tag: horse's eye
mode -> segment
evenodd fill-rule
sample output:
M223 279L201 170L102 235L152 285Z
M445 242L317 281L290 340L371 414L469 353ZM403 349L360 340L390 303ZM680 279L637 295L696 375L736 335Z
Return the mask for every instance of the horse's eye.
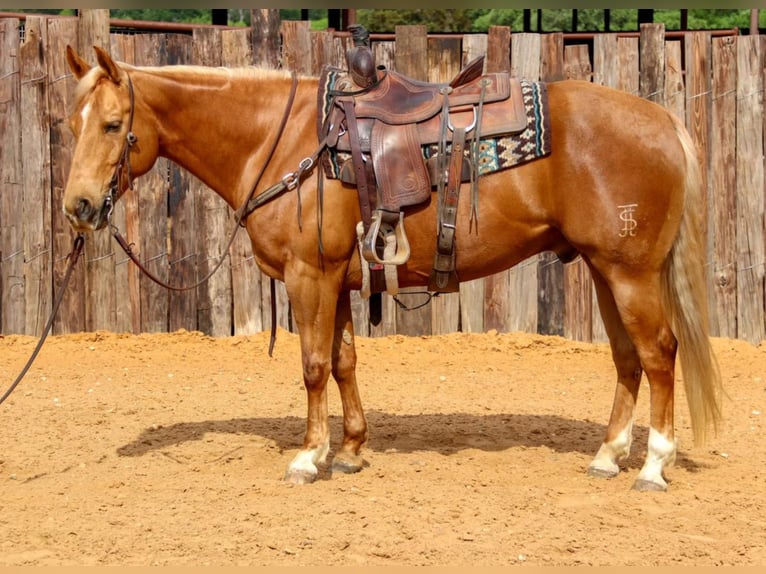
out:
M121 127L121 122L119 121L111 121L113 122L109 122L104 125L104 132L107 133L114 133L119 132L119 131Z

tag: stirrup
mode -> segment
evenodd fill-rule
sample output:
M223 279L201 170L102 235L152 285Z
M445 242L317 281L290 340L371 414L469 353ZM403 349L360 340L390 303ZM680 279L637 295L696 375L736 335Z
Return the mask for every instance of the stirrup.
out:
M403 224L403 212L400 211L398 220L394 229L391 224L382 222L382 215L380 210L376 210L372 215L371 219L371 223L363 243L363 256L367 261L384 265L400 265L407 262L411 254L409 242ZM384 239L392 233L395 233L396 243L396 250L390 258L386 259L386 252L383 260L377 255L376 244L379 235Z

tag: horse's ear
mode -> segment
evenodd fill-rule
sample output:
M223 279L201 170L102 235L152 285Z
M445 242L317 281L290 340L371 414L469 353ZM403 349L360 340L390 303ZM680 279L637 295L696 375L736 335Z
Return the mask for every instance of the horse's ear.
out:
M110 79L116 83L119 83L121 77L119 68L108 53L98 46L94 46L99 66L105 71Z
M90 70L91 66L78 55L70 45L67 45L66 50L66 56L69 67L77 80L79 80Z

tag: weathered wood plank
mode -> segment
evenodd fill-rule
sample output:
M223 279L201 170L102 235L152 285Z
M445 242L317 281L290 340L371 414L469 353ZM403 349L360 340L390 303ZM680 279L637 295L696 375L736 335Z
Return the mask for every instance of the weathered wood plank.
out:
M332 65L334 57L334 36L332 30L323 30L319 31L311 31L310 36L312 55L312 75L319 75L323 67L327 65Z
M395 70L417 80L426 81L428 77L428 58L426 57L428 48L427 27L423 25L395 26Z
M460 307L460 330L464 332L484 332L484 302L485 278L480 278L471 281L461 282L459 289ZM462 62L464 66L479 56L486 56L483 69L486 70L487 34L468 34L463 36L463 55Z
M511 71L511 29L507 26L490 26L488 30L487 43L486 72Z
M714 236L708 229L710 224L709 217L711 206L715 200L712 196L712 187L709 171L712 151L710 147L710 139L712 130L710 112L712 106L711 97L711 55L712 49L710 32L695 32L686 37L686 52L687 118L686 124L697 147L700 159L705 193L703 201L699 208L703 216L702 221L707 253L712 253ZM705 268L708 286L714 281L712 266L708 265ZM714 299L711 295L708 299L710 313L715 312Z
M536 255L526 259L508 271L509 279L509 295L510 299L509 314L506 318L505 331L536 332L538 320L537 312L538 298L538 284L537 280L539 256ZM539 34L520 33L511 35L511 76L533 80L539 80L541 71L541 38Z
M92 233L86 242L83 256L85 263L86 296L85 305L85 328L90 331L113 328L116 316L115 273L115 258L114 245L108 232ZM85 9L80 11L78 22L78 48L81 55L90 60L94 59L92 46L98 46L110 51L109 24L109 9Z
M685 120L686 114L686 94L682 64L681 41L677 40L665 41L665 71L664 94L664 106L682 120Z
M0 185L0 293L2 300L0 307L0 318L3 333L24 333L26 320L24 274L23 197L24 174L22 165L20 64L19 23L18 19L1 19L0 24L0 100Z
M664 24L641 24L640 29L640 64L639 87L640 96L648 100L662 105L664 101L665 61L665 35Z
M764 172L763 123L764 119L763 100L763 53L761 36L742 36L737 39L737 90L736 94L737 108L737 155L736 159L737 173L736 187L737 255L737 337L755 343L760 343L766 336L764 324Z
M17 311L24 311L25 321L24 333L40 336L51 311L52 258L51 239L49 229L51 192L50 173L50 130L47 95L48 81L45 58L47 51L47 18L31 16L26 21L24 42L21 48L21 109L23 173L23 231L25 308Z
M259 67L278 68L281 52L278 40L272 43L253 36L253 64ZM260 292L260 301L261 325L264 330L270 330L272 325L271 316L271 299L270 278L258 269L257 273L260 281L260 289L254 287L255 290ZM275 287L277 325L289 331L290 325L290 305L284 284L276 280ZM274 38L278 38L281 25L279 19L278 10L261 10L260 17L263 28L259 32L271 34ZM239 252L244 255L245 251L240 245ZM248 248L247 252L252 256L252 249ZM253 319L255 325L258 319Z
M594 37L593 44L593 83L616 88L618 85L618 73L619 67L617 34L599 34Z
M712 276L711 289L712 309L711 318L711 334L715 336L737 338L737 276L735 264L737 257L737 164L736 160L737 130L736 126L737 116L737 38L733 37L713 38L712 55L712 98L711 121L715 128L711 132L711 154L710 177L713 201L710 206L709 228L713 241L713 248L710 256Z
M620 52L617 34L599 34L594 39L594 47L592 71L593 83L613 88L620 89L620 76L619 72ZM604 342L608 340L602 318L595 288L593 288L591 298L591 313L592 317L591 330L591 340L595 342ZM636 78L639 73L636 67Z
M424 81L428 80L429 70L427 28L424 24L414 26L395 26L396 43L395 64L395 70L415 79ZM396 307L396 333L413 336L422 335L428 335L432 333L432 309L433 303L429 303L417 309L407 310ZM401 299L410 309L416 300L420 301L421 297L412 293L422 292L424 288L406 288L401 290Z
M65 51L67 45L78 46L78 21L74 19L57 19L48 20L48 52L46 59L49 82L48 97L51 149L51 224L53 251L53 265L54 289L57 294L68 265L66 257L71 251L74 235L68 222L61 215L63 194L69 172L74 144L74 139L67 122L72 107L76 83L66 62ZM85 331L85 296L84 263L82 257L77 267L73 272L67 292L63 299L53 326L53 333L70 333ZM83 56L91 62L92 52Z
M540 37L541 47L540 79L546 82L562 81L565 77L564 38L563 33L551 33Z
M369 323L369 306L367 301L362 300L356 291L352 296L352 308L354 312L354 322L358 329L359 334L366 334L375 337L397 334L397 305L394 298L383 292L381 303L382 307L381 312L382 316L380 324L376 326ZM372 48L375 59L377 65L382 65L389 69L394 69L395 61L396 44L392 41L377 41L372 44ZM350 38L346 38L344 43L339 45L347 49L352 45ZM346 68L345 55L340 66Z
M311 44L310 23L307 21L282 21L280 27L280 32L282 36L282 68L292 70L301 74L311 74L313 69Z
M251 9L251 25L252 37L251 41L253 52L253 63L260 67L274 69L279 67L280 48L279 41L280 19L278 9Z
M380 41L373 43L372 48L375 59L377 65L381 65L388 69L394 69L395 64L396 44L392 41ZM345 67L345 55L341 67ZM350 47L351 43L347 42L345 45Z
M619 62L618 69L618 79L617 88L634 95L639 95L639 38L621 37L617 39L618 58Z
M139 228L139 258L143 265L156 276L162 279L168 278L170 274L169 261L167 250L168 220L166 192L169 184L170 161L164 158L159 158L151 170L134 182L134 192L138 198ZM169 291L155 284L145 275L140 275L141 323L141 332L168 332ZM164 34L143 34L135 36L135 60L137 65L164 65L167 61L167 52Z
M597 313L594 307L594 288L588 267L584 260L578 259L564 267L565 303L564 336L577 340L592 341L594 317ZM564 66L565 78L589 81L592 77L592 66L590 62L587 44L566 46L564 57Z
M195 198L198 238L197 253L199 253L198 270L200 277L207 275L225 254L230 226L230 209L223 199L196 178L192 177L191 184ZM216 273L204 284L198 288L198 328L204 332L217 337L230 335L232 331L231 262L226 258ZM192 62L198 65L217 66L222 65L222 46L220 29L195 29L193 35Z
M486 70L486 59L488 40L488 36L485 34L464 34L462 40L462 65L464 66L478 57L483 56L485 57L484 68L482 69Z
M428 38L428 81L445 83L451 81L460 71L462 67L462 57L461 44L459 38ZM444 334L458 331L460 323L460 292L441 294L431 301L431 322L433 334ZM459 198L460 202L470 201L469 196L465 193Z
M141 327L140 276L141 272L120 249L115 249L115 272L116 322L113 330L117 332L126 332L139 333ZM128 242L135 245L140 245L139 230L138 195L137 190L126 192L115 206L113 218L115 224L122 232ZM112 34L111 39L112 57L120 61L130 64L135 64L135 36L128 34Z
M710 34L706 32L695 32L688 35L686 41L686 58L687 66L686 75L687 97L687 118L686 125L699 151L704 184L707 190L708 178L708 169L710 154L709 140L710 136L710 124L709 111L711 107L711 49ZM707 205L710 200L709 193L705 195L705 204L698 207L705 216L704 221L707 225Z
M490 330L503 331L507 330L507 319L510 313L510 276L508 270L484 277L484 302L483 329L486 331ZM486 71L490 73L504 71L511 72L511 32L509 27L503 26L490 26L488 33L488 39L486 65Z
M574 44L565 47L564 52L563 74L566 79L573 79L587 81L591 81L592 77L592 67L589 54L588 46L585 44Z
M229 254L231 261L233 317L233 332L238 335L248 335L263 330L263 317L260 306L262 294L262 275L255 262L249 237L245 230L240 230L231 247ZM240 67L250 65L253 58L247 30L222 31L222 64L228 67ZM233 217L229 223L229 229L233 223Z
M167 242L168 248L168 283L175 286L190 286L197 282L207 272L200 269L199 230L197 219L199 197L192 188L193 175L172 162L168 162L166 197L169 226ZM206 286L200 288L168 292L168 330L172 332L180 329L193 330L202 330L198 324L199 294ZM192 37L180 35L167 35L164 65L192 64ZM225 273L225 269L220 269L218 273ZM195 181L198 186L202 186L201 182Z
M565 307L564 274L564 266L554 253L546 252L539 255L537 270L538 291L537 300L538 312L537 333L562 336L564 332L563 328ZM552 82L563 80L565 76L564 45L564 38L562 33L545 34L541 39L541 81Z
M280 25L280 32L282 37L281 60L283 69L294 71L300 74L310 74L313 67L311 48L310 23L306 21L282 21ZM293 326L290 306L285 285L280 281L275 281L275 295L277 299L277 324L287 330L292 330ZM270 280L264 277L264 281L262 289L264 318L265 325L270 329L271 325L270 307L271 303Z
M427 80L430 82L449 82L462 69L462 58L461 43L459 38L449 37L444 38L440 37L427 38L427 55L428 75Z

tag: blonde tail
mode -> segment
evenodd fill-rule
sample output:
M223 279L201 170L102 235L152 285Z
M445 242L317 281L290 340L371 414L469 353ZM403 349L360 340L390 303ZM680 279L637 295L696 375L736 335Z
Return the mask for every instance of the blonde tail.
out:
M721 417L721 401L722 390L720 372L709 340L707 287L703 264L705 260L705 247L703 242L699 208L703 203L703 181L695 146L688 132L678 119L670 114L685 154L687 170L685 185L684 209L679 232L669 254L663 276L663 288L664 304L669 313L672 329L678 341L678 350L687 398L695 444L704 444L710 427L717 432Z

